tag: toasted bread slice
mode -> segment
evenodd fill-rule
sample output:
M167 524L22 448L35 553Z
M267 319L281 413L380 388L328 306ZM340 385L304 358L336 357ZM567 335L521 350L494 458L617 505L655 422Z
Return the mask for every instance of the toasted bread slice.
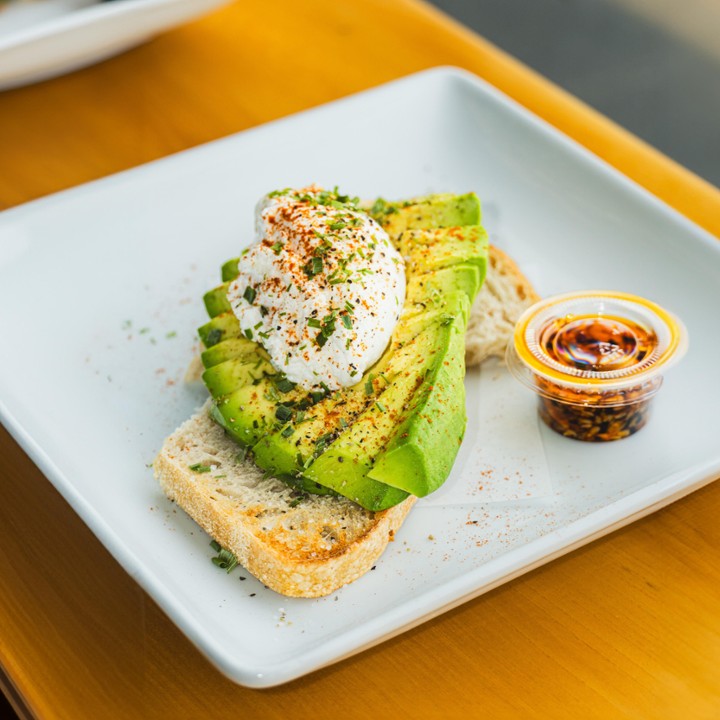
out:
M466 366L478 365L491 356L504 358L506 347L513 333L516 322L525 309L540 299L530 283L511 258L494 246L490 246L487 273L484 283L472 307L466 335Z
M187 421L166 441L154 464L155 474L167 496L174 500L219 544L236 555L238 562L270 588L284 595L296 597L317 597L329 594L361 576L371 568L399 528L416 499L412 496L397 506L375 514L344 498L314 495L303 497L282 481L266 476L251 462L238 459L239 448L209 416L207 405ZM486 280L472 308L466 338L466 364L475 366L490 356L503 357L516 322L522 312L540 298L516 264L504 253L491 245ZM186 382L199 380L204 369L197 356L186 373ZM190 466L212 467L211 472L194 472Z
M370 570L398 529L415 500L412 496L393 508L373 513L342 497L299 494L284 482L264 475L253 463L238 458L239 448L209 416L206 405L168 438L154 463L155 474L165 493L190 515L202 528L224 548L235 554L239 563L268 587L286 596L299 597L317 597L329 594ZM189 469L198 465L211 471L199 472Z

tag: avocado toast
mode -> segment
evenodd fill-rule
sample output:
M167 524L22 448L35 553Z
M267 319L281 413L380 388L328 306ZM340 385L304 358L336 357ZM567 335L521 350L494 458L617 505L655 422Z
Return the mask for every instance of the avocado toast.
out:
M243 328L232 310L229 289L239 271L237 258L222 265L222 284L204 296L210 320L198 330L203 343L203 379L212 397L207 406L168 439L155 464L155 472L168 496L175 500L238 561L270 587L286 595L315 596L327 594L369 570L415 500L437 489L449 474L465 430L465 334L471 306L483 282L487 261L487 237L480 224L480 206L476 195L435 195L393 204L380 199L365 210L384 229L404 260L406 290L404 303L386 349L353 385L331 389L323 383L311 389L289 379L254 335ZM340 328L353 330L353 302L318 321L316 341L319 346ZM319 203L346 204L347 197L323 191ZM251 306L257 298L245 287L243 298Z

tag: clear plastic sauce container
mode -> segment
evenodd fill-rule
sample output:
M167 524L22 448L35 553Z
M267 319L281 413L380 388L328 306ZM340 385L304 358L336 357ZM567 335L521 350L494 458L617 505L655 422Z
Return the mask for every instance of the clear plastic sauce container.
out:
M630 294L608 291L588 291L564 294L540 301L528 309L519 320L507 349L507 364L513 375L538 394L540 416L549 427L564 436L585 441L611 441L629 436L641 429L648 420L652 399L662 385L663 373L683 356L687 348L687 333L682 323L671 313L650 301Z

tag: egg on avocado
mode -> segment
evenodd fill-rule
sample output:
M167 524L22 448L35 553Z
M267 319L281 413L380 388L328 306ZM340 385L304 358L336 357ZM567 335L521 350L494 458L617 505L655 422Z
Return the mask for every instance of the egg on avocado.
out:
M267 218L256 247L265 245L263 270L258 275L258 263L244 265L244 256L226 262L222 270L223 284L206 294L205 303L211 320L198 330L206 349L202 355L205 382L213 398L212 417L249 453L260 467L307 492L338 493L373 511L399 504L409 494L424 496L438 488L449 474L465 430L464 338L470 306L484 279L487 259L487 237L481 225L478 196L442 194L396 203L379 200L363 210L355 199L313 187L272 193L258 208ZM283 255L286 243L295 242L290 258ZM305 301L315 295L319 311ZM277 272L267 264L278 257ZM294 235L293 221L302 228Z

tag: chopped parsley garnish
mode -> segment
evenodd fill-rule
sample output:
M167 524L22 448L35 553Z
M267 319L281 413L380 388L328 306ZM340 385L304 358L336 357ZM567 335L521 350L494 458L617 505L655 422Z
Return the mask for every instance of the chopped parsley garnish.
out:
M365 384L365 395L372 395L374 391L373 381L374 377L371 373L367 378Z
M316 404L323 400L326 396L325 391L319 391L311 391L310 394L313 404Z
M279 242L275 242L271 247L271 248L276 255L279 255L283 248L283 244Z
M313 256L310 261L303 266L303 270L308 277L311 278L319 274L323 271L323 261L321 257Z
M191 471L198 473L206 473L211 471L213 467L200 463L196 463L188 466Z
M318 346L323 347L334 332L336 328L335 322L338 311L334 311L324 318L320 326L321 330L317 335L315 339Z
M342 316L342 321L344 326L348 329L352 329L353 327L353 322L351 317L347 314L343 315Z
M295 429L292 425L287 425L283 430L281 433L281 437L288 438L294 433Z
M244 294L243 292L243 297L249 304L253 303L257 295L256 291L252 286L248 285L245 289Z
M314 249L313 254L318 257L321 257L327 254L332 248L332 243L323 236L320 237L323 237L323 242Z
M316 318L310 318L308 321L308 326L310 327L317 328L321 328L322 324L320 320Z
M383 198L377 198L370 209L370 213L373 215L382 215L387 214L388 210L388 206L386 202Z
M296 387L296 383L291 381L284 376L280 376L275 382L276 388L282 393L287 393L291 391Z
M344 229L347 225L348 224L344 221L342 220L338 220L328 225L330 229L335 231Z
M219 328L212 328L208 333L206 337L206 345L211 346L217 344L222 339L223 333Z
M219 554L211 559L214 565L226 570L228 574L238 565L238 560L234 553L221 547L214 539L210 544L213 550Z
M336 186L332 191L323 190L316 193L295 193L295 197L298 201L307 203L311 205L320 205L333 207L337 209L348 210L358 210L359 198L340 194Z
M253 333L252 329L249 328L244 331L244 333L245 335L248 340L252 340L253 338Z
M268 193L267 198L275 198L283 195L287 195L292 193L293 189L288 187L289 188L279 189Z
M284 423L290 420L292 416L292 412L291 408L283 404L279 404L276 409L275 413L275 417L280 421Z
M381 412L386 412L386 408L385 407L380 401L376 401L376 403L375 404L380 411Z
M325 433L316 440L315 448L311 456L304 462L304 467L308 467L312 462L315 459L322 454L334 438L334 433Z

